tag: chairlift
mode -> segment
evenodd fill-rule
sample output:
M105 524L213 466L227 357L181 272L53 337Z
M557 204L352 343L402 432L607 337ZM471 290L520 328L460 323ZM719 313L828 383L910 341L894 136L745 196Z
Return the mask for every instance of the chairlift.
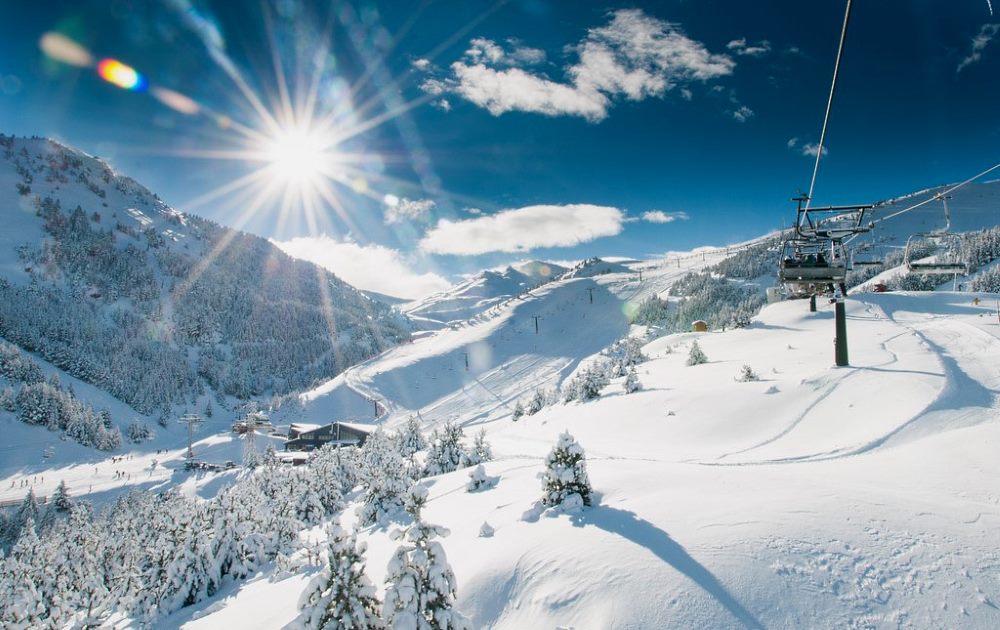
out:
M784 243L779 269L779 279L793 294L806 295L825 291L832 285L840 285L846 282L846 276L848 268L848 258L843 244L837 241L821 239L801 239L790 239Z
M965 275L969 272L967 263L961 259L961 238L950 231L950 211L947 201L950 197L940 196L944 208L945 224L942 229L914 234L907 239L904 255L904 264L909 272L932 275ZM925 242L931 249L930 253L922 250Z
M885 259L882 246L874 242L869 242L858 245L850 251L851 258L850 263L850 267L872 267L884 265Z

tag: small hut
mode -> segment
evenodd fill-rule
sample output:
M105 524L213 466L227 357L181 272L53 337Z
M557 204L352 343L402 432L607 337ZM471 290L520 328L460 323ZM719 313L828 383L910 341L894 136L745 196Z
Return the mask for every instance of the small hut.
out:
M708 332L708 327L707 323L703 320L697 320L691 323L693 333L694 332Z

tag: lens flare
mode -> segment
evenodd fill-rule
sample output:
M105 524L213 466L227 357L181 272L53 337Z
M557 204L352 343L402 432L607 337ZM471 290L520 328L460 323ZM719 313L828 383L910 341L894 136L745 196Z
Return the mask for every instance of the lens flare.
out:
M166 88L154 87L150 91L155 98L165 105L181 113L188 115L194 115L199 113L201 108L194 100L178 92Z
M144 91L148 86L146 79L137 71L133 68L119 61L112 59L105 59L100 61L97 67L97 71L100 77L106 81L121 88L132 91Z
M89 67L93 65L94 61L93 57L89 51L71 39L57 32L47 32L40 38L39 45L42 51L50 58L66 64L81 67Z

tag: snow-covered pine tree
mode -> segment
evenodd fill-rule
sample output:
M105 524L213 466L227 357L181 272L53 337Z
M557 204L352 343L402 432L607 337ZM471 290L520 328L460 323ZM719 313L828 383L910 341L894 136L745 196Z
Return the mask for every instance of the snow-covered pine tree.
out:
M402 508L404 495L411 481L406 475L403 461L392 440L379 428L367 438L361 452L360 478L365 490L363 504L359 510L359 523L364 527L384 520Z
M254 483L241 483L222 492L212 506L213 522L212 547L211 551L214 570L221 576L230 575L237 579L249 576L255 569L266 561L268 556L267 539L268 533L256 531L264 516L263 512L267 510L266 500Z
M427 442L422 433L416 417L411 415L397 437L398 446L400 453L403 457L409 457L419 451L424 450L427 446Z
M479 464L469 474L470 480L466 486L467 492L475 492L491 488L496 484L498 478L488 476L483 465Z
M448 535L448 530L422 521L421 511L427 500L427 488L417 483L410 489L407 499L407 510L413 517L413 523L404 530L394 530L391 535L393 539L402 541L388 564L386 581L387 585L382 617L387 626L395 630L471 630L471 622L454 608L456 593L456 580L443 548L435 538Z
M309 477L327 515L332 515L343 509L343 493L344 475L337 447L328 444L314 451L309 460Z
M600 364L594 365L586 369L575 379L577 392L576 399L582 401L592 400L600 396L601 390L609 384L607 365Z
M2 563L3 577L0 581L0 626L14 628L26 628L44 627L48 612L42 590L41 573L39 567L43 564L42 559L38 557L40 542L35 530L34 520L29 517L23 524L22 533L13 547L10 554Z
M261 460L261 464L266 467L272 468L278 465L278 460L273 442L269 441Z
M365 630L384 628L379 612L380 604L376 596L376 590L365 573L365 544L357 544L355 532L349 534L334 522L327 528L328 544L328 555L326 568L310 582L299 601L300 614L295 625L304 630Z
M516 422L523 416L525 412L524 407L520 400L517 400L511 415L513 421Z
M624 391L628 394L630 394L640 390L641 386L635 366L629 368L623 385Z
M537 388L533 394L525 410L527 415L533 415L540 411L546 405L546 394L541 388Z
M129 441L133 443L140 443L146 440L150 437L150 430L146 425L137 418L134 418L127 428L126 432L126 436Z
M749 364L744 364L741 369L740 373L736 380L739 382L749 382L758 381L759 377L754 371Z
M14 392L12 386L5 386L0 393L0 410L11 412L16 411L16 405Z
M557 443L546 459L546 470L541 475L544 494L541 503L547 507L557 507L569 512L577 511L582 507L591 505L590 495L592 491L586 469L585 455L583 449L567 431L560 435Z
M18 539L24 534L24 530L29 524L34 531L36 522L39 518L40 509L32 488L30 489L14 514L12 525L12 534L14 539Z
M52 501L52 505L55 510L61 512L67 512L71 510L73 506L73 502L70 497L64 480L61 479L53 495Z
M697 340L694 340L691 346L686 363L689 366L693 366L706 363L709 360L698 344Z
M463 450L462 441L464 433L461 427L454 423L446 423L441 432L434 432L428 454L425 470L428 477L452 472L463 466Z
M476 433L472 447L464 454L464 466L474 466L493 459L492 449L486 438L486 434L485 429L481 429Z

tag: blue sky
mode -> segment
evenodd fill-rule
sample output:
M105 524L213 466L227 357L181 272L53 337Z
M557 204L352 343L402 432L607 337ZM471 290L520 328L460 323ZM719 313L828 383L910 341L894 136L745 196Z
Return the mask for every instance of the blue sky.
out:
M806 149L818 139L844 7L842 2L682 0L651 3L514 1L508 2L242 2L50 0L44 3L8 3L0 12L0 131L50 136L99 155L181 208L276 240L293 253L315 259L361 287L414 296L474 270L524 258L567 260L593 255L640 256L746 239L788 223L794 214L789 198L808 186L813 162ZM1000 51L999 27L986 0L855 2L823 163L815 191L816 203L868 202L963 178L997 161ZM144 73L151 89L128 92L99 79L92 65L104 58L117 58ZM289 174L303 164L281 162L288 133L323 165L321 173ZM47 32L74 42L85 57L54 53L38 44ZM302 105L315 79L316 101L290 122L279 86L288 85L288 103ZM256 112L247 95L261 99Z

